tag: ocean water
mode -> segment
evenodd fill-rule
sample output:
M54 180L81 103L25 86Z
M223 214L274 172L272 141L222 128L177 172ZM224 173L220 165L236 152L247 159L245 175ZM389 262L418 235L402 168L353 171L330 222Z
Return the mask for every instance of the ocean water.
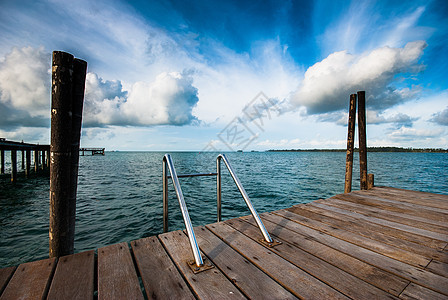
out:
M162 233L162 160L164 152L106 152L105 156L80 156L75 245L75 251L78 252L124 241L128 241ZM225 153L259 213L285 208L300 203L305 203L322 198L327 198L343 192L345 171L345 152L247 152L249 153ZM27 179L20 175L18 184L11 185L8 175L0 175L0 268L48 257L49 187L48 171L46 176L33 176ZM375 184L437 193L448 194L448 154L438 153L368 153L368 171L375 174ZM216 176L208 177L181 178L180 182L192 221L194 226L216 222ZM178 174L216 172L216 153L176 152L171 154ZM222 215L224 219L246 215L250 213L223 163L222 165ZM171 181L169 181L169 230L175 230L184 228L180 211ZM359 167L357 154L355 152L353 190L359 189ZM7 174L10 166L7 160Z

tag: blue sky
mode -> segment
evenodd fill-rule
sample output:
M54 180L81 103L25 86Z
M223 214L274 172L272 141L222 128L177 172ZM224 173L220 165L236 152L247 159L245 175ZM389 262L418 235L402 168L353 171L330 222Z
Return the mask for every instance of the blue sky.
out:
M305 148L346 148L348 99L351 93L365 89L367 97L368 146L437 147L448 148L448 2L444 1L130 1L42 1L0 0L0 137L49 144L51 57L52 50L66 51L88 62L81 146L100 146L112 150L176 151L181 150L255 150Z

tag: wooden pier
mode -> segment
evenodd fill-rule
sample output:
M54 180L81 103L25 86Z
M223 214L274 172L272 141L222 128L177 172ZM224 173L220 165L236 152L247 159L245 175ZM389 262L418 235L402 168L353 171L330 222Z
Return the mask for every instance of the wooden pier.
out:
M79 150L81 154L81 156L85 156L86 151L88 153L90 152L92 156L95 155L105 155L105 148L80 148Z
M448 299L448 196L383 187L376 187L372 189L338 195L325 200L318 200L308 204L299 204L287 209L260 214L266 227L274 239L283 243L270 248L260 242L262 237L251 216L247 216L195 228L196 236L206 263L215 267L196 274L187 262L193 259L186 234L182 231L175 231L126 243L122 243L59 258L50 258L0 270L0 285L1 299L75 299L92 299L96 296L100 299L143 299L145 293L148 299L228 299L241 298L264 299L292 299L296 298L317 299Z
M40 169L49 169L50 145L43 145L20 142L12 141L0 138L0 174L5 174L5 152L9 151L11 155L11 181L16 183L17 177L17 154L18 150L22 154L21 161L21 167L24 171L27 176L30 174L31 168L31 152L34 152L34 170L36 173Z

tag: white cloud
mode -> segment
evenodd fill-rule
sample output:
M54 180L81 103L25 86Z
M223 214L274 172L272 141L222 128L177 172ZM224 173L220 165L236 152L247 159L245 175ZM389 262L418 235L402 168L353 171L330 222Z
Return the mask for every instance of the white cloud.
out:
M50 102L50 82L51 77L50 68L50 54L45 51L42 47L37 49L30 47L15 48L7 55L3 59L0 63L0 124L6 126L17 126L21 125L32 126L47 126L46 118L49 118Z
M440 125L448 126L448 107L446 107L443 111L433 114L431 119L429 120Z
M366 90L367 106L377 109L385 109L407 100L411 97L415 97L414 89L404 88L400 89L393 86L397 75L407 72L417 73L424 69L422 65L418 64L418 60L427 44L423 41L409 42L404 48L397 48L383 47L361 55L352 55L345 51L333 53L323 60L313 65L305 72L305 76L298 89L292 98L292 102L299 106L306 106L308 114L316 114L336 111L346 108L350 94L354 93L359 90Z
M188 124L197 118L192 115L192 110L198 101L197 90L192 84L193 79L189 73L186 72L182 73L172 72L159 74L154 81L150 83L144 82L136 82L132 87L129 92L123 90L121 82L104 80L100 78L94 73L88 73L86 80L86 88L84 118L84 122L85 126L130 125L142 126L151 125L183 125Z
M428 139L437 138L444 134L445 130L438 128L440 129L417 129L405 127L404 126L399 129L392 132L388 135L392 140L405 140L418 138L420 140Z

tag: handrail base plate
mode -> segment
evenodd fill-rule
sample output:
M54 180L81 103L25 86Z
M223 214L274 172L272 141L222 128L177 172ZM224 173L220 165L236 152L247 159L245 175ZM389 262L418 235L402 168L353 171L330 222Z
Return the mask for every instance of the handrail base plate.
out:
M205 256L203 259L203 265L199 267L197 266L195 260L188 260L187 263L190 268L194 274L196 274L210 269L215 268Z
M264 239L260 239L259 242L265 246L269 247L270 248L274 247L278 245L281 245L282 243L282 242L275 240L274 239L272 243L268 242Z

